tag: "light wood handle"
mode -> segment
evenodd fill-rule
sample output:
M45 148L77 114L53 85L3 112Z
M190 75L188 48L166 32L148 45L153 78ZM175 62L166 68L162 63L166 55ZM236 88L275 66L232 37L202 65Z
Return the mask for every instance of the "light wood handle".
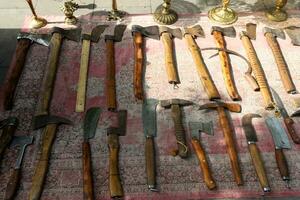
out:
M152 137L147 137L146 140L145 152L146 162L147 181L148 186L150 190L155 190L156 188L156 180L155 163L155 153L154 138Z
M90 146L89 142L84 142L83 145L82 149L83 153L83 184L84 200L92 200L94 199L93 190L93 183L92 174L91 157L91 153Z
M134 47L134 54L135 58L134 69L134 82L133 80L134 88L134 92L135 98L139 100L143 100L143 81L142 83L143 77L143 69L144 55L143 48L144 46L143 41L143 37L141 33L139 32L135 32L133 33Z
M18 188L21 176L21 170L19 169L14 169L11 175L8 183L7 186L5 193L5 197L4 200L13 200L15 196L16 192Z
M77 89L77 94L76 107L75 111L78 112L84 112L85 108L86 93L87 85L88 68L89 64L90 46L90 40L83 40L82 43L81 62L80 66L79 79Z
M203 59L200 49L198 45L190 34L186 34L185 37L186 42L190 51L197 69L198 75L201 81L208 96L209 100L220 99L220 95L213 81L211 76Z
M178 73L176 65L175 56L173 50L173 43L172 39L171 34L167 33L162 33L161 38L162 41L164 46L165 58L165 65L167 73L168 78L168 82L171 84L180 84L179 76Z
M275 149L275 156L278 168L281 176L284 181L286 181L290 180L289 172L288 167L288 165L284 154L282 149Z
M116 102L116 84L115 75L116 71L115 62L115 56L114 41L112 40L106 40L107 59L106 83L107 101L107 107L109 111L113 111L116 110L117 107Z
M250 85L252 87L253 91L259 91L260 89L256 80L250 73L245 73L245 74L244 76L247 81Z
M17 127L16 126L12 126L8 125L3 128L2 133L0 136L0 162L1 164L1 160L3 156L5 150L9 144L10 144L15 132Z
M267 42L271 49L275 59L282 82L287 93L292 93L296 92L296 89L289 71L287 64L283 55L281 49L277 40L273 35L272 33L266 33L265 35Z
M287 128L288 132L290 135L294 143L299 144L300 144L300 138L297 134L296 131L293 126L294 122L292 118L286 118L285 117L284 122Z
M203 149L201 144L199 140L195 139L192 139L192 145L195 151L200 164L201 170L203 174L204 181L207 187L211 190L215 188L216 188L216 184L212 176L212 174L210 168L209 168L205 153L204 149Z

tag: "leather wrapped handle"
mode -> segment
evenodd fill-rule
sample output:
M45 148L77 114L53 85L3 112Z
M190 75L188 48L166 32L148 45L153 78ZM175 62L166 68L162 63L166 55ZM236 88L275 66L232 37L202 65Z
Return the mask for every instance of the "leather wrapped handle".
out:
M155 191L156 189L156 179L155 162L155 153L154 138L152 137L147 137L146 140L145 149L146 165L147 181L148 187L151 191Z
M266 33L265 35L267 42L271 49L275 59L282 82L287 93L295 93L296 91L296 89L291 76L286 62L282 53L281 49L277 40L273 35L272 33Z
M92 200L94 199L93 190L93 183L92 174L91 157L91 153L90 146L89 142L84 141L82 149L83 153L83 186L84 196L84 200Z
M296 131L293 126L294 122L292 118L286 118L285 117L284 122L287 128L288 132L290 135L294 143L299 144L300 144L300 138L297 134Z
M17 189L19 185L21 174L21 169L14 169L11 175L8 183L7 186L5 193L5 195L4 200L13 200L15 196Z
M226 51L219 51L219 56L220 58L222 71L225 84L227 91L231 99L235 101L241 100L241 98L239 94L238 93L234 80L232 67L230 62L230 58ZM213 36L214 36L217 48L226 49L226 44L223 36L222 33L221 33L217 31L213 31Z
M134 47L134 54L135 58L134 69L134 82L133 80L134 88L134 94L135 98L139 100L143 100L143 81L142 83L143 75L143 64L144 60L143 43L143 37L141 33L139 32L135 32L133 33Z
M20 77L22 73L26 59L27 53L29 49L31 44L31 40L25 39L19 39L17 43L14 55L13 56L8 70L6 78L4 82L4 97L3 95L4 103L4 109L7 110L11 110L13 106L13 102L16 88Z
M189 34L185 34L185 40L188 46L189 50L190 51L197 69L198 75L206 92L208 96L209 100L219 99L221 98L219 93L210 74L204 61L199 47L197 43L195 41L193 37Z
M118 161L119 147L119 136L115 134L110 134L108 137L109 157L109 182L110 194L111 198L119 198L124 196L123 190L120 178Z
M275 149L275 156L278 168L281 176L284 181L289 181L290 179L289 173L288 166L285 156L282 149Z
M10 143L12 139L17 127L15 126L8 125L4 127L1 135L0 136L0 162L1 164L1 160L3 156L5 150Z
M202 171L204 180L205 183L208 188L208 189L212 190L212 189L216 188L216 184L212 176L212 174L210 168L209 168L205 153L205 152L199 140L195 139L192 139L192 145L195 151L200 164L200 167Z
M161 34L161 39L163 43L164 47L165 55L165 65L167 73L168 78L168 82L171 84L180 84L179 76L177 71L175 57L173 50L173 43L172 38L170 33L165 32Z
M112 111L116 110L117 106L116 101L116 84L115 75L116 71L115 62L115 56L114 41L112 40L106 40L107 60L106 83L107 101L107 106L108 110Z

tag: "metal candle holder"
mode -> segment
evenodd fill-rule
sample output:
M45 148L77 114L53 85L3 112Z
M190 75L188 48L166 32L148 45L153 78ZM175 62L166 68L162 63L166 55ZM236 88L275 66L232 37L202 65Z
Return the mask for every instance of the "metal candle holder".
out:
M230 2L230 0L223 0L222 2L222 6L216 7L209 11L208 15L210 20L214 21L215 22L220 24L227 25L231 24L237 21L238 17L234 10L233 10L230 8L228 6Z
M170 9L171 5L171 0L164 0L164 4L163 2L162 7L158 7L155 12L154 15L154 19L157 23L165 25L169 25L174 23L178 20L178 16L176 12L174 10Z
M73 13L79 8L79 5L78 4L73 1L75 0L71 0L64 2L64 4L61 8L61 9L64 13L66 17L65 18L65 23L71 25L73 25L77 23L77 19L74 15Z
M33 6L32 1L33 0L26 0L26 1L28 4L30 8L33 15L33 18L30 23L30 27L36 29L42 28L43 27L47 25L47 20L43 18L37 16L37 15Z
M122 20L122 19L126 14L125 12L121 11L120 12L117 8L117 4L116 0L112 0L112 10L108 12L107 20L109 21L113 21L111 20L115 21Z
M275 7L275 8L266 12L266 16L269 20L278 22L283 21L285 21L286 20L288 16L286 12L283 10L281 9L286 5L287 1L288 0L276 0Z

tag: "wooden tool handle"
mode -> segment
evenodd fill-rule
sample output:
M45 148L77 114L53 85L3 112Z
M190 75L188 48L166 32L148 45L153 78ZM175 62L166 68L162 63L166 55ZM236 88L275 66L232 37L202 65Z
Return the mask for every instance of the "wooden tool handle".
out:
M287 128L288 132L290 135L294 143L299 144L300 144L300 138L297 134L296 131L293 126L294 122L292 118L286 118L285 117L284 122Z
M266 33L265 35L267 42L270 47L272 51L277 65L282 82L287 93L292 93L296 92L296 89L289 71L287 64L285 60L278 42L276 38L274 37L273 37L272 33Z
M7 110L11 110L13 106L13 101L15 92L20 76L22 73L26 58L27 53L31 43L31 40L25 39L19 39L17 43L15 52L12 58L7 74L7 76L4 82L4 97L3 95L4 103L4 109Z
M83 40L82 43L81 62L80 66L79 79L77 89L77 94L76 107L75 111L78 112L84 112L85 108L86 91L87 85L88 68L89 64L90 46L90 40Z
M29 196L29 200L39 200L41 196L43 188L43 185L47 174L48 166L51 150L51 148L55 138L57 125L55 124L50 124L45 127L45 129L43 135L42 146L41 155L38 162L33 176L31 189L30 190Z
M281 176L284 181L286 181L290 180L289 172L288 167L288 165L284 154L282 149L275 149L275 156L278 168Z
M254 167L255 167L256 173L258 177L260 184L264 191L270 191L270 186L267 177L266 172L264 167L263 162L261 158L260 153L258 149L256 144L254 143L250 144L248 144L249 151L251 156Z
M242 42L247 54L248 59L251 65L253 72L255 76L264 101L265 107L267 109L272 109L274 108L273 101L273 97L272 97L268 83L263 69L257 55L252 43L248 37L246 36L242 36Z
M244 76L247 81L250 85L252 87L253 91L259 91L260 89L256 80L250 73L245 73L245 74Z
M208 164L205 153L204 149L202 147L201 143L196 139L192 139L192 145L195 151L200 164L201 169L203 174L204 181L208 188L208 189L212 190L212 189L216 188L216 184L214 180L213 179L212 174L208 165Z
M17 127L15 126L11 126L9 125L4 127L1 135L0 136L0 162L2 158L5 150L10 143L12 139L14 134Z
M162 41L164 46L165 58L165 65L168 77L168 82L171 84L180 84L180 82L178 72L176 66L175 56L173 50L173 42L170 34L168 33L162 33L161 38Z
M82 149L83 153L83 162L82 160L83 166L83 183L84 189L83 187L84 195L84 200L92 200L94 199L93 190L93 185L92 172L91 159L91 155L90 146L89 142L84 142L83 145Z
M5 193L5 197L4 200L13 200L15 196L17 189L19 185L21 174L21 170L19 169L14 169L11 175L8 183L7 186Z
M116 102L116 89L115 70L116 72L115 65L115 58L114 41L110 40L106 40L107 58L107 68L106 83L107 101L107 106L108 110L112 111L116 110L117 107Z
M238 160L238 156L234 141L232 133L232 129L231 129L229 121L226 115L225 111L223 107L218 107L219 118L221 126L224 136L228 154L230 159L231 165L235 180L238 186L239 185L243 185L242 175L241 172Z
M230 57L228 55L225 51L219 51L219 56L221 61L221 65L223 76L227 91L232 100L236 101L241 100L241 98L239 94L235 85L234 80L232 68L230 61ZM221 33L217 31L213 31L213 36L214 36L217 48L226 49L226 44L223 36L222 33Z
M108 136L109 156L109 182L110 194L111 198L119 198L124 196L121 182L119 172L118 160L119 146L119 142L118 135L112 134Z
M147 180L148 188L153 191L156 189L156 180L155 163L155 153L154 138L152 137L147 137L146 139L145 154L146 160L146 164Z
M134 88L134 92L135 98L139 100L143 100L143 81L142 83L143 75L143 64L144 60L143 43L143 37L141 33L139 32L134 32L133 35L134 45L135 51L135 55L134 74L134 82L133 80Z
M45 70L42 84L41 89L36 115L43 115L48 114L50 102L51 101L52 93L54 88L54 84L55 80L59 57L62 39L62 35L58 33L53 33L52 38L50 42L50 53L49 53L47 62Z
M208 96L209 100L220 99L220 95L215 85L204 61L200 50L199 47L193 38L190 34L185 34L185 39L188 46L190 52L191 52L198 74L199 77L201 81Z

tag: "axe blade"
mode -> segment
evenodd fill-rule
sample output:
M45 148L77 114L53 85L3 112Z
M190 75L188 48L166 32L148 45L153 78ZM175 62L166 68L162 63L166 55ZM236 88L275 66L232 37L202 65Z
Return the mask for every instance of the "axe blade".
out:
M100 38L101 35L108 26L109 25L99 25L97 26L92 30L91 35L91 41L94 42L98 42Z
M204 39L205 35L203 28L199 25L195 25L192 27L186 27L185 26L183 35L187 34L191 34L193 38L202 37L203 37Z
M62 35L66 38L70 40L76 41L76 42L80 41L82 28L71 29L67 30L62 28L56 27L55 26L52 30L52 34L54 33L58 33Z
M280 38L284 40L286 39L284 32L280 29L273 29L268 27L264 27L263 32L264 34L269 33L271 33L273 36L274 37Z
M133 25L132 28L132 32L139 32L144 36L157 40L159 40L159 30L158 26L153 26L143 27L139 25Z
M191 131L191 134L192 138L196 138L199 139L201 133L205 133L209 135L214 135L213 126L213 122L211 121L206 123L202 122L189 122L189 127Z
M222 33L223 36L231 37L235 38L233 37L236 37L236 31L234 27L233 26L222 28L224 27L214 26L213 26L211 30L211 33L213 33L213 31L217 31Z
M20 32L17 37L17 40L24 39L28 39L37 43L45 46L49 46L51 38L51 35L47 34L36 34L24 32Z
M20 146L32 144L33 140L33 136L15 136L13 139L12 144L11 142L11 147L18 146Z
M246 31L249 38L253 40L256 40L256 31L257 25L253 23L247 23L246 26Z
M296 46L300 46L300 27L292 26L285 28L286 33L287 33L291 40L292 44Z
M182 39L182 33L180 28L177 28L173 29L166 26L160 26L159 29L160 34L161 34L165 32L166 32L172 35L172 37L175 37L179 39Z

